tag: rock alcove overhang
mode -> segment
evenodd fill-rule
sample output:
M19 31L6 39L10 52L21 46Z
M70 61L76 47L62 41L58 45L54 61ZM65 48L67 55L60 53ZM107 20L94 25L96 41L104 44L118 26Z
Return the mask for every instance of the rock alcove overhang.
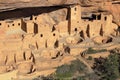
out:
M62 5L60 6L53 6L39 7L33 7L19 8L12 10L4 11L0 12L0 20L3 20L12 19L10 20L15 19L28 18L28 17L35 16L46 13L49 13L59 10L66 8L66 10L68 5ZM63 12L62 14L64 14Z
M79 3L79 0L0 0L0 12L12 10L20 8L26 8L30 7L28 8L33 7L43 7L56 6L64 5L75 4Z

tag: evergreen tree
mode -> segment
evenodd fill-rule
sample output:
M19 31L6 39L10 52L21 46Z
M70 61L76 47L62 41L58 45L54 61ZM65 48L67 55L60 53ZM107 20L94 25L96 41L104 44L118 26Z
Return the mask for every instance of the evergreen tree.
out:
M102 77L103 75L102 80L116 80L119 76L119 64L118 60L119 60L118 54L113 54L109 55L108 59L103 63L104 69L105 69L102 75Z

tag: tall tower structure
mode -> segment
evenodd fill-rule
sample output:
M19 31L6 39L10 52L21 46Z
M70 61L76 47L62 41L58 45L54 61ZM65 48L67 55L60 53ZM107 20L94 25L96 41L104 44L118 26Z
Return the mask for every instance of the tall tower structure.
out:
M69 34L71 34L71 35L78 31L79 27L80 27L81 19L81 6L79 5L73 5L70 7L70 11L68 12L70 12L69 17L70 15L69 19L69 23L68 30Z

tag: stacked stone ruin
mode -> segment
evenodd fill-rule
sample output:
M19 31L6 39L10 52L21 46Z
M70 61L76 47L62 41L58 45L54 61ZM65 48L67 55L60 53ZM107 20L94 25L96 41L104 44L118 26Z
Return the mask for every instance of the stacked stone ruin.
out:
M83 19L81 16L81 6L79 5L71 5L64 8L67 10L67 15L69 17L65 20L58 23L55 23L52 18L47 15L47 13L41 14L37 16L32 15L32 19L26 19L28 20L22 19L18 19L10 21L4 20L5 21L0 21L0 66L0 73L4 73L12 71L17 69L19 74L30 74L40 69L50 67L50 66L55 67L59 65L59 63L54 61L56 63L51 63L43 61L44 62L42 62L38 60L42 58L45 60L53 60L60 56L61 56L66 53L72 55L77 55L86 49L84 49L80 48L84 46L87 44L83 44L84 40L89 39L93 39L93 41L97 43L102 44L107 42L109 38L109 35L117 36L120 35L116 30L117 30L118 26L114 23L112 22L113 18L111 14L103 13L95 13L90 16L93 18ZM81 47L74 47L77 45L81 45Z

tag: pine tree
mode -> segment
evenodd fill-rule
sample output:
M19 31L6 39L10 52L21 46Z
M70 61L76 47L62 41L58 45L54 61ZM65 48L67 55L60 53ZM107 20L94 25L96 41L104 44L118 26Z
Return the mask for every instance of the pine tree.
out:
M116 80L119 76L119 64L118 59L119 61L118 54L111 54L108 58L103 64L105 71L104 69L102 80Z

